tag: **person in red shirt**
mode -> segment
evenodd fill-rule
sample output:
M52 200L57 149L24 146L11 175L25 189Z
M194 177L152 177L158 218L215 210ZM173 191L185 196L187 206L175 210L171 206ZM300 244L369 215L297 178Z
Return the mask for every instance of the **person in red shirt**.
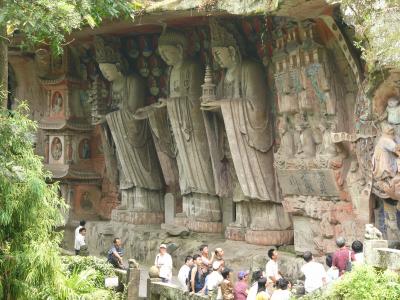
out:
M334 253L332 265L337 268L339 269L339 276L343 275L346 271L348 264L355 260L354 253L350 250L347 248L345 239L342 237L338 237L336 240L336 244L339 249Z
M235 285L234 288L234 300L245 300L247 299L248 291L248 278L249 272L247 271L240 271L238 274L238 280Z

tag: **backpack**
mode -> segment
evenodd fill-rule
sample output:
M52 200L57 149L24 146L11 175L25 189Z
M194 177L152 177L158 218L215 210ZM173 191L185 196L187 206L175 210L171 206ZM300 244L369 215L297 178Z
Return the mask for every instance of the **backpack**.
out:
M351 251L349 251L349 258L346 262L345 271L347 272L351 272L352 268L351 253Z
M186 280L186 283L188 287L189 292L193 292L192 291L191 283L192 271L195 266L192 266L190 269L188 276Z

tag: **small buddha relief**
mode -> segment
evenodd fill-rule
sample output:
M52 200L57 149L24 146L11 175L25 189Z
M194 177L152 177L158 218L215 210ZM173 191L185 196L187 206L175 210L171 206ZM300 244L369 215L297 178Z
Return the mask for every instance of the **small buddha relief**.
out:
M57 113L61 112L61 111L63 107L63 99L60 93L59 92L55 92L52 99L52 103L51 105L52 111L53 113Z
M158 96L160 91L160 87L159 89L158 84L156 78L152 76L149 76L148 81L148 85L150 90L150 94L153 96Z
M88 191L87 191L82 194L80 202L80 206L83 210L87 211L91 209L92 209L93 205L90 199L90 195Z
M158 56L152 55L149 59L149 63L151 71L151 74L156 77L157 77L161 76L162 72L162 68L160 67L160 63L157 57Z
M146 36L140 36L139 38L139 42L140 50L143 56L147 58L151 56L154 50L152 41Z
M137 67L141 76L146 78L148 77L150 73L150 68L149 70L148 64L146 60L143 56L140 56L137 62Z
M90 157L90 144L88 139L84 139L80 142L79 147L79 155L81 159L89 159Z
M55 137L52 142L51 149L52 158L57 161L58 160L61 158L62 154L62 144L61 140L57 137Z

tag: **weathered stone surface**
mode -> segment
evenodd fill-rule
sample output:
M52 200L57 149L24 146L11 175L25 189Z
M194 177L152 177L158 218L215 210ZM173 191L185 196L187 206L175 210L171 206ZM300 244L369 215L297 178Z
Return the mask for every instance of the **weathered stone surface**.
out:
M187 227L174 225L172 224L163 224L162 223L161 228L166 231L168 235L178 237L178 236L183 237L188 236L190 233L189 229Z
M317 170L277 170L280 185L282 188L283 195L294 195L317 196L339 196L340 193L335 182L333 170L325 170L321 169Z

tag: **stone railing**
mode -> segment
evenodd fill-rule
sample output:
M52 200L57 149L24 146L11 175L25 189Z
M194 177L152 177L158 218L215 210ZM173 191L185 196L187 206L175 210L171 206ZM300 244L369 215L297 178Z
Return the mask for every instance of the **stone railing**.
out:
M202 300L209 298L206 296L195 294L190 295L189 292L186 292L176 286L161 282L161 280L152 278L148 279L147 290L147 300L175 300L179 299Z
M380 240L364 240L364 250L365 262L370 265L383 269L387 269L398 272L400 271L400 250L388 248L388 240Z

